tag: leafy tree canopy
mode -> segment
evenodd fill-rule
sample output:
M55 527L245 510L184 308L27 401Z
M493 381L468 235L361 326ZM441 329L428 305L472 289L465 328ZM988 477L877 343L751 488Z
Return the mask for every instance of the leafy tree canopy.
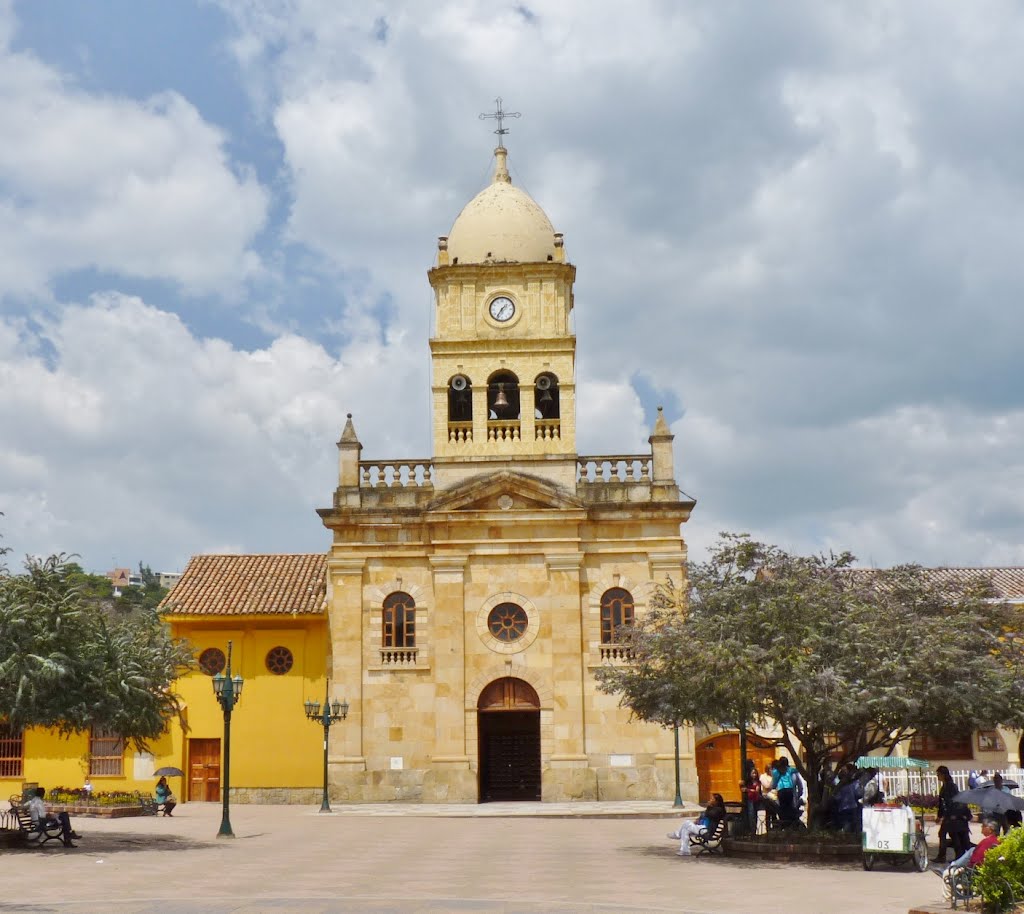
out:
M961 584L933 582L921 567L910 565L874 571L852 569L853 555L797 556L738 534L723 534L707 563L691 565L688 591L667 584L657 587L649 613L637 622L628 638L634 659L631 665L598 670L602 690L617 693L637 717L669 726L676 722L710 724L747 721L748 729L770 737L774 731L811 786L812 800L820 799L826 784L821 772L830 756L840 765L872 750L891 750L914 731L947 736L996 725L1024 727L1024 644L1012 634L1018 627L1011 608L992 599L991 583L983 579Z
M26 559L24 574L11 574L0 568L0 642L4 647L0 662L0 717L15 728L36 725L54 727L67 734L96 726L108 727L140 747L163 732L170 717L181 714L179 701L170 688L175 679L194 662L188 644L172 639L155 612L111 613L102 596L102 586L63 555L44 559Z

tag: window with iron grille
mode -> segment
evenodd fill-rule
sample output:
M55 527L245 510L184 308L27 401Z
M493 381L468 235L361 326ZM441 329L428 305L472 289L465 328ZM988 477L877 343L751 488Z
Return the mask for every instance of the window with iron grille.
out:
M23 777L23 766L24 750L23 731L15 730L7 725L0 723L0 778Z
M627 590L620 588L611 588L602 595L600 606L601 630L601 644L614 644L621 640L620 631L623 627L632 626L634 619L634 604L632 596Z
M415 648L415 602L409 594L402 592L391 593L383 602L383 648Z
M124 741L122 737L112 731L101 728L94 728L90 735L90 776L123 776L123 767Z
M926 759L969 759L973 758L971 734L945 737L936 737L918 733L911 738L910 755Z

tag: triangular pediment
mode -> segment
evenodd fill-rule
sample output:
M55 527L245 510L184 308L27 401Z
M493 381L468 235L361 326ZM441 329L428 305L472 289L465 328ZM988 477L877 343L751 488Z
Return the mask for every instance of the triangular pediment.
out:
M471 478L447 490L426 506L429 512L476 511L501 511L578 510L584 507L583 502L560 486L542 478L510 471L501 471Z

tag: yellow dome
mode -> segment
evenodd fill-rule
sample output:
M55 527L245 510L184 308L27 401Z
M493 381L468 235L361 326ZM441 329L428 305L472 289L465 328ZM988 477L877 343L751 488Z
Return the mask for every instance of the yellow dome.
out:
M493 182L466 205L455 221L447 238L447 248L452 263L517 262L542 262L555 259L556 251L554 230L546 214L526 192L512 185L507 169L505 148L499 147L495 152L497 163Z

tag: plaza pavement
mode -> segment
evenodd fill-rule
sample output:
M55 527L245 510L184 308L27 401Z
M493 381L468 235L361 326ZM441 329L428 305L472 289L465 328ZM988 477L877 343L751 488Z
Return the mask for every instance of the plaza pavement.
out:
M333 815L320 815L316 807L235 805L230 810L235 839L216 839L222 811L218 804L184 804L170 818L78 819L72 823L83 835L78 847L0 850L0 912L59 912L63 914L245 914L298 911L319 914L633 914L906 914L912 907L941 902L941 883L935 875L881 867L866 873L858 863L835 865L794 865L748 862L719 857L677 858L677 843L665 838L677 814L667 803L336 806Z

